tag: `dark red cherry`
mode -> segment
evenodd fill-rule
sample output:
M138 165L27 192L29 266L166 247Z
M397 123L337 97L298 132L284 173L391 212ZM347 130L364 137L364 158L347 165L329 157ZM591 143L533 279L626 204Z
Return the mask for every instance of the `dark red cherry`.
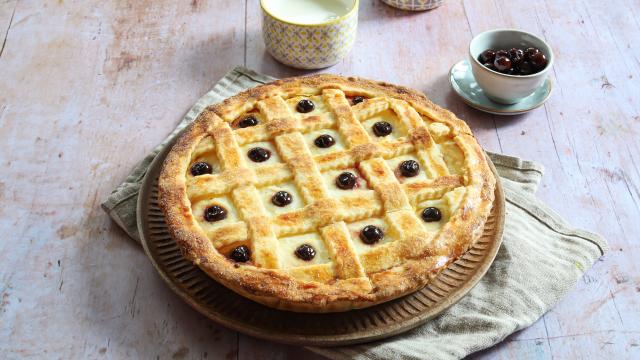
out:
M258 119L254 116L253 115L249 115L238 122L237 125L240 128L245 128L253 126L255 126L259 123Z
M421 215L422 219L426 222L433 222L441 220L441 214L440 210L434 207L428 207L423 210Z
M384 235L383 231L379 227L372 225L366 225L361 231L359 236L362 241L366 244L370 245L375 243L382 239Z
M403 176L407 177L411 177L415 176L419 173L420 167L418 163L414 160L405 160L407 161L402 161L399 166L400 171Z
M489 63L484 63L483 66L491 70L496 71L496 69L494 65L493 66L493 62Z
M495 51L491 49L487 49L480 54L478 60L482 63L492 63L495 59L496 55L496 51Z
M530 56L530 61L534 68L539 71L545 68L548 62L546 57L541 51Z
M354 188L356 184L357 178L353 173L349 172L342 172L336 179L336 186L341 189L346 190L352 189Z
M512 62L513 66L518 66L524 59L524 51L520 49L514 48L513 48L509 50L509 57Z
M244 245L241 245L232 250L232 251L229 255L229 256L233 261L238 262L246 262L250 260L250 251L248 247Z
M331 135L327 134L325 134L318 136L314 141L314 143L317 147L322 148L328 148L334 145L335 144L335 140L334 139Z
M532 47L528 47L524 52L525 58L525 60L530 60L531 56L532 56L535 54L540 52L540 50L536 48Z
M295 255L299 258L305 261L309 261L313 259L315 257L316 253L315 249L310 245L306 244L303 244L298 247L295 251Z
M496 54L495 58L502 57L508 57L509 55L508 51L504 50L498 50L496 53Z
M277 191L273 196L271 200L273 204L280 207L284 207L292 202L292 198L291 194L285 191Z
M519 74L522 75L529 75L533 73L534 71L533 65L528 61L524 61L520 64L519 69Z
M197 176L205 174L210 174L212 173L212 169L211 165L205 162L195 162L191 167L190 171L193 176Z
M226 218L227 216L227 210L223 207L218 205L214 205L205 209L204 214L204 219L209 222L213 222L222 220Z
M361 103L365 100L365 98L361 96L357 96L352 99L352 104L355 105Z
M392 131L393 129L391 124L387 122L382 121L380 122L376 122L372 127L372 129L375 135L379 137L383 137L389 135Z
M304 99L299 101L296 107L296 110L301 113L307 113L312 111L315 109L315 105L311 100L307 99Z
M510 59L508 57L504 56L500 56L495 59L494 64L495 68L500 72L506 72L510 69L512 68L512 63Z
M249 158L250 159L254 162L263 162L269 159L272 153L268 150L260 147L256 147L249 150L247 154Z

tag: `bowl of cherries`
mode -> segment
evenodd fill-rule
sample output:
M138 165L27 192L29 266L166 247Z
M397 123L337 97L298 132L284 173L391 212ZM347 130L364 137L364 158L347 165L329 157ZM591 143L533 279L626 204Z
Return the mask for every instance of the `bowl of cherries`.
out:
M473 74L478 84L489 98L499 103L510 104L516 103L530 95L545 81L549 70L553 63L553 53L549 45L542 39L532 34L523 31L510 29L498 29L484 32L476 36L471 40L469 48L469 60Z

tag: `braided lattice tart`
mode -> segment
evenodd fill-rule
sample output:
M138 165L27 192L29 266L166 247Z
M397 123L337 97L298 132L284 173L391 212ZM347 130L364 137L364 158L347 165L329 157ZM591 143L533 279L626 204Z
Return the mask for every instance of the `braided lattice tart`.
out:
M159 181L160 203L171 233L185 255L211 277L239 294L271 307L302 312L332 312L366 307L393 299L420 289L451 262L463 255L481 235L493 203L495 180L483 152L466 124L451 113L436 106L423 95L407 88L351 77L317 75L280 80L248 90L204 110L179 139L165 160Z

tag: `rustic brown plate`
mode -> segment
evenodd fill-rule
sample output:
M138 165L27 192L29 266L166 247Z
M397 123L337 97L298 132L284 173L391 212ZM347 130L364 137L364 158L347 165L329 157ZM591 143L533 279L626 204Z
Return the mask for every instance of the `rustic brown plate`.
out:
M198 311L218 323L239 332L259 338L296 345L334 346L367 342L395 335L407 331L428 321L458 301L475 286L491 265L501 244L505 213L505 201L502 186L493 164L488 160L491 168L498 180L495 193L495 202L485 226L483 235L471 249L459 260L451 264L423 289L401 298L368 308L341 313L318 314L296 313L278 310L264 306L238 295L212 279L182 256L180 250L169 234L163 214L158 205L158 177L163 161L171 146L167 146L153 161L143 181L137 204L137 220L143 247L156 269L172 290Z

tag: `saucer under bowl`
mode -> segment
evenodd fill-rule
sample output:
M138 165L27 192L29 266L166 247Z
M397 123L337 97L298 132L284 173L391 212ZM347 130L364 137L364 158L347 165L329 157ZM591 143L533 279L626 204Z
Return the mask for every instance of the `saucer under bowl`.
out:
M465 103L472 107L485 112L498 115L516 115L525 113L543 105L551 95L553 87L553 83L550 78L546 78L544 82L529 96L514 104L505 104L497 103L489 99L474 77L468 60L461 60L452 66L449 75L449 80L453 89L461 98Z

